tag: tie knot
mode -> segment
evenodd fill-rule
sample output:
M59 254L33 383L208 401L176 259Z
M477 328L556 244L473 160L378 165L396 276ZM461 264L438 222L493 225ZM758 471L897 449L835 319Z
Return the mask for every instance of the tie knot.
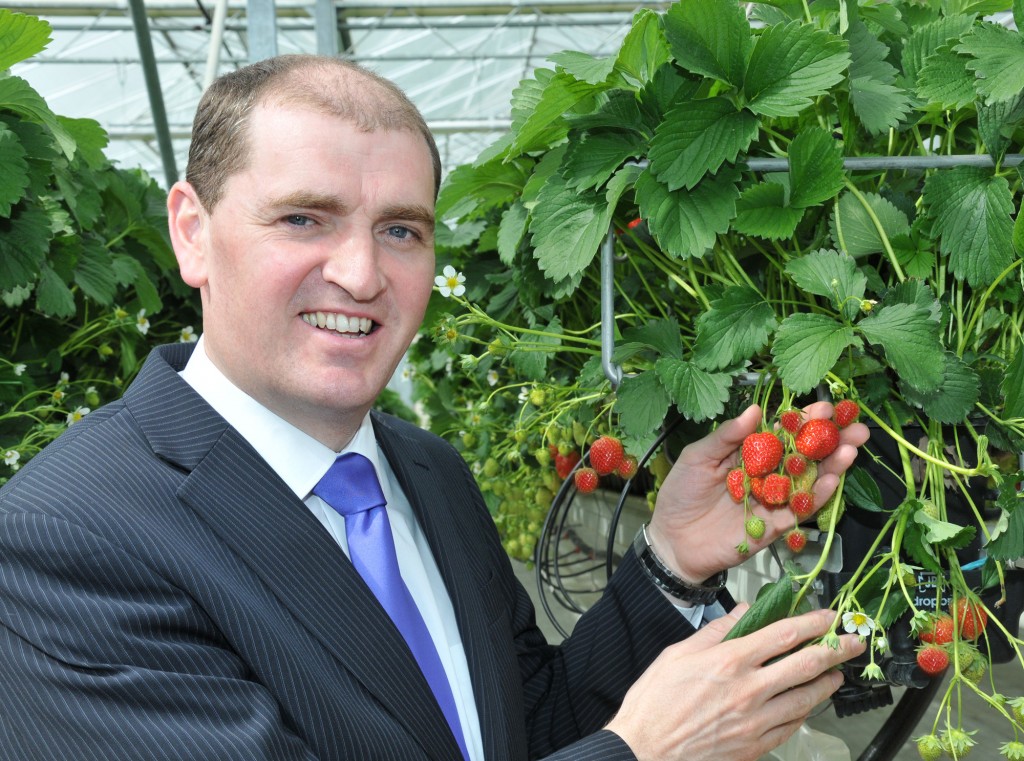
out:
M334 509L343 515L350 515L385 506L386 502L373 465L367 458L359 454L350 452L339 456L326 473L313 489L313 493L325 501Z

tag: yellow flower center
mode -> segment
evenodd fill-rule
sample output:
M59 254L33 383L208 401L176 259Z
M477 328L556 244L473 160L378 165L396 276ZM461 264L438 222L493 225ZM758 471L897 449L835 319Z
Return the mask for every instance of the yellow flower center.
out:
M457 276L452 276L447 278L446 282L448 288L455 289L459 284Z

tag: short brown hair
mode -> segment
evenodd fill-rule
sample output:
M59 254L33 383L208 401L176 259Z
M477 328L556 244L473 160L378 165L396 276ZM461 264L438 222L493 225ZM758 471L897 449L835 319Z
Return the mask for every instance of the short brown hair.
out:
M227 178L245 169L249 158L247 133L252 110L268 101L305 106L348 120L364 131L410 130L422 134L432 158L436 193L440 185L441 165L436 143L418 109L394 83L351 62L327 56L305 55L283 55L261 61L224 75L213 82L201 98L194 120L186 176L204 207L210 211L220 201Z

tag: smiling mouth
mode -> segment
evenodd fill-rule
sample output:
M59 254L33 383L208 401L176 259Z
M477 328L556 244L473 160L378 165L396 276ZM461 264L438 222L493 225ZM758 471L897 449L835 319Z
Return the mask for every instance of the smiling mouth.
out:
M319 312L304 313L300 315L302 320L311 326L343 334L356 336L369 334L375 329L376 325L371 319L360 317L349 317L342 314L317 311Z

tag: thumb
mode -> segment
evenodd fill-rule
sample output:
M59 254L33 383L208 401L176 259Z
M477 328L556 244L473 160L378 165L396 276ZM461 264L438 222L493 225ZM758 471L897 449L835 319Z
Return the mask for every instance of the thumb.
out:
M748 603L738 603L732 610L725 615L710 621L693 635L684 641L689 647L690 652L695 652L705 650L722 642L726 636L738 622L749 607Z

